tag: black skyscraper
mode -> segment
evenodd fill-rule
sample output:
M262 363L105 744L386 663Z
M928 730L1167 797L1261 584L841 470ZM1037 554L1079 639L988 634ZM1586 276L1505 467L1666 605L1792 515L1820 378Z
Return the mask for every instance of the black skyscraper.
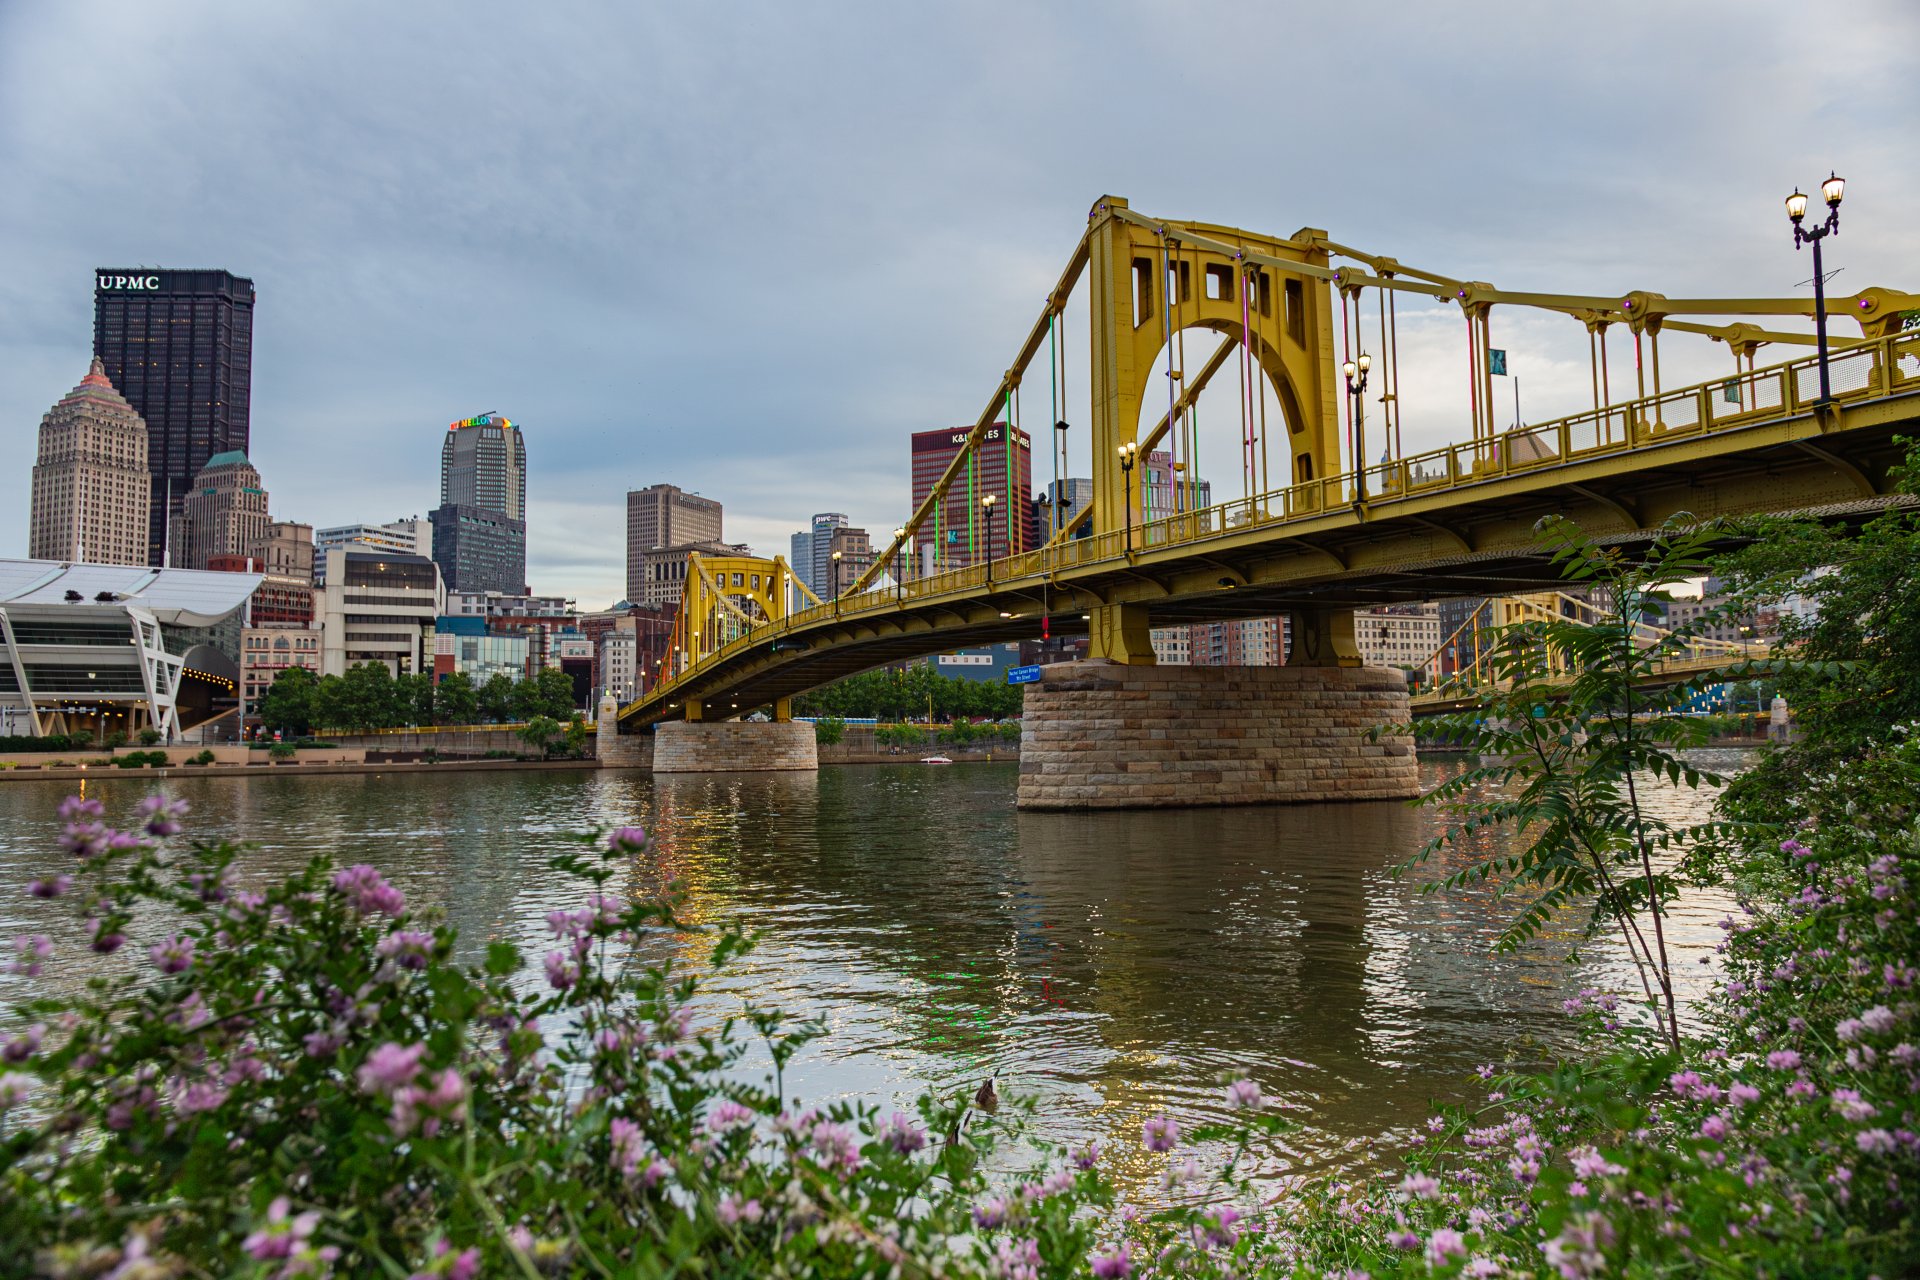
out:
M148 563L161 564L169 519L178 513L195 475L216 453L249 450L251 351L254 296L253 282L220 270L100 269L96 274L94 353L103 360L108 378L147 423L149 469L153 479Z

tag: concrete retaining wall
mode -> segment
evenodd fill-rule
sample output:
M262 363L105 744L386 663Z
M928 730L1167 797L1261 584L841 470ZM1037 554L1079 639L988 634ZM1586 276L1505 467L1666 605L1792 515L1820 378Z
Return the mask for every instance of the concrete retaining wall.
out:
M818 766L815 729L810 723L718 721L714 722L666 722L655 726L652 768L655 773L815 770Z
M1045 665L1041 682L1026 686L1018 806L1031 809L1186 807L1410 798L1419 791L1411 736L1369 737L1375 727L1410 720L1404 674L1377 668L1125 666L1098 661Z

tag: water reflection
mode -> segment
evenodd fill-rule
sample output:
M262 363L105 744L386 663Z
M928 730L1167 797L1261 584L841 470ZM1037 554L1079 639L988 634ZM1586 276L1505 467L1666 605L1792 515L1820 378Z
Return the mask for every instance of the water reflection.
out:
M174 791L193 802L195 832L258 842L244 864L253 875L284 874L320 851L386 868L413 901L440 904L474 954L493 937L543 947L545 912L573 904L578 892L545 865L571 830L632 822L652 831L655 845L627 869L621 890L640 895L680 880L694 920L739 920L765 936L714 997L723 1004L745 995L826 1021L831 1033L789 1070L789 1085L806 1097L904 1102L923 1088L969 1089L990 1071L1042 1096L1041 1130L1058 1140L1096 1135L1126 1148L1144 1116L1166 1109L1190 1122L1219 1115L1221 1074L1249 1073L1304 1120L1287 1145L1307 1165L1335 1157L1348 1140L1416 1123L1431 1098L1459 1096L1475 1063L1541 1050L1531 1037L1564 1035L1559 1000L1583 983L1624 990L1633 980L1617 950L1601 945L1570 966L1565 935L1522 957L1491 954L1500 923L1512 909L1484 889L1427 895L1392 871L1434 834L1436 816L1398 803L1096 815L1015 813L1015 765L833 767L814 774L663 776L595 771L174 780ZM60 869L53 839L62 784L15 783L0 787L0 885ZM53 933L65 957L85 956L63 911L15 894L0 894L0 929ZM1694 981L1725 904L1702 896L1687 902L1670 931ZM88 782L114 814L128 811L144 789L136 778ZM1702 798L1664 789L1653 800L1675 815L1705 811ZM1458 765L1423 763L1429 786ZM78 983L84 959L48 972ZM1502 847L1489 836L1470 857Z

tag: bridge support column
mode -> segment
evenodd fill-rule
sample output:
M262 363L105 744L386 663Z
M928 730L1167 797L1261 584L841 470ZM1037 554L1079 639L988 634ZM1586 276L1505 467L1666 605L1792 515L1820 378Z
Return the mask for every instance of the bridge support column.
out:
M618 704L611 694L603 696L598 706L595 755L598 765L603 768L646 768L650 766L652 738L643 734L620 734L618 724Z
M1410 721L1405 675L1397 670L1351 667L1148 667L1089 661L1044 666L1040 682L1026 686L1018 806L1027 809L1159 808L1411 798L1419 791L1411 736L1370 736L1375 727Z
M1094 659L1130 665L1154 665L1156 660L1151 642L1149 615L1145 606L1134 604L1094 605L1091 612L1089 656Z
M815 770L818 766L815 726L805 722L686 721L657 724L654 731L653 771L657 774L680 773Z
M1312 608L1295 610L1291 616L1291 647L1285 664L1290 667L1333 668L1359 668L1363 666L1355 633L1355 615L1352 609Z

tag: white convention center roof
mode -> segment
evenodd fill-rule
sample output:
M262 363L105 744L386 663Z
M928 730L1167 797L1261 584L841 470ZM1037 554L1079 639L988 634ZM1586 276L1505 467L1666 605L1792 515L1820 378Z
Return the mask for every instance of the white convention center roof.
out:
M0 607L139 606L164 625L195 627L211 625L237 611L263 580L262 574L218 572L139 566L68 563L42 560L0 559Z

